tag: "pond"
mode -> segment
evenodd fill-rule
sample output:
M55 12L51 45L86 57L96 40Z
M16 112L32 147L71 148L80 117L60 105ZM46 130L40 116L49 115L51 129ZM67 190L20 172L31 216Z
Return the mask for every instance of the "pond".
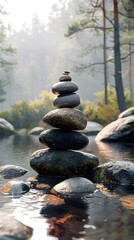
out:
M57 207L55 206L51 209L46 207L44 202L34 200L36 196L40 195L40 190L32 190L19 198L16 198L12 196L4 195L0 195L0 209L5 212L13 216L25 224L33 228L34 230L31 240L45 240L54 239L69 240L73 239L88 240L130 240L134 239L134 193L133 189L125 189L123 186L109 191L105 188L101 191L97 191L93 194L86 195L79 199L68 199L64 207ZM16 135L0 139L0 165L11 164L18 165L28 169L29 173L20 178L26 181L28 177L34 176L38 175L30 168L29 161L31 155L34 151L43 147L39 142L37 136L29 136L22 137ZM134 162L134 144L122 143L123 144L103 143L96 144L94 136L89 136L89 143L87 147L82 150L94 154L99 158L100 163L102 163L114 160L125 160Z

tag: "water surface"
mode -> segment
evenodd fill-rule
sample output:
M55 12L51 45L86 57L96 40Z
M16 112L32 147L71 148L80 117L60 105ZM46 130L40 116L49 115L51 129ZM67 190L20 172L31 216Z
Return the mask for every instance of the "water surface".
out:
M101 191L97 191L92 195L89 194L78 199L67 199L64 207L60 206L58 207L54 206L51 208L45 205L45 202L36 201L34 197L43 194L38 190L33 190L19 198L15 198L14 196L0 195L0 209L3 211L8 213L27 225L33 228L34 232L31 240L59 239L64 240L78 239L83 240L130 240L134 239L134 198L133 189L121 187L108 191L104 189ZM44 147L38 142L38 137L34 136L30 137L11 136L9 137L0 139L0 165L13 164L27 168L30 171L20 179L26 180L29 176L36 176L37 174L30 168L29 161L31 155L34 151ZM111 143L95 143L94 136L90 136L88 146L82 150L94 154L99 158L100 163L116 160L134 161L134 144L122 143L123 144Z

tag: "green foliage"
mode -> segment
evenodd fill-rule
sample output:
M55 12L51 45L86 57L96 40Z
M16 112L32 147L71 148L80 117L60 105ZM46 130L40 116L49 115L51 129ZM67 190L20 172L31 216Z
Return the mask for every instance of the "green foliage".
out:
M117 119L120 112L118 107L116 93L115 89L108 86L108 95L109 103L106 105L104 102L104 92L100 92L95 95L99 98L94 102L87 101L81 103L81 107L78 108L83 111L83 112L86 116L89 122L90 121L95 121L103 125L104 126ZM127 90L125 90L125 95L126 103L128 108L134 106L134 100L131 99L131 95L129 91Z
M45 91L40 94L40 99L34 99L36 100L30 102L20 101L16 102L12 107L10 111L4 111L0 113L0 118L4 118L8 121L13 124L13 126L17 129L25 128L30 129L32 128L43 124L42 119L44 115L53 109L53 103L54 95L51 93ZM94 121L99 123L103 125L104 126L118 118L119 112L116 95L116 92L114 88L112 88L108 87L108 96L109 102L107 106L104 102L104 92L100 92L96 94L98 98L97 100L93 102L87 101L84 102L82 101L78 108L81 111L85 114L89 122L90 121ZM127 106L128 108L134 106L134 100L131 99L131 95L129 91L127 90L125 91L125 95Z
M3 118L4 118L8 121L13 124L13 126L17 129L25 128L30 129L39 125L39 123L42 119L45 114L51 110L52 110L52 105L53 95L50 93L46 92L42 92L40 97L42 98L38 99L37 99L31 102L19 101L15 103L12 107L10 111L5 111L0 113L0 117Z

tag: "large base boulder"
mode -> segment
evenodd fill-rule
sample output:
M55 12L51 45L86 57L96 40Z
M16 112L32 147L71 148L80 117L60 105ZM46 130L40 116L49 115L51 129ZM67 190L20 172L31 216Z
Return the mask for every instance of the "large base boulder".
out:
M90 173L92 169L96 167L99 163L98 158L94 155L88 153L80 152L82 151L60 150L55 150L51 149L47 148L49 149L44 149L38 150L31 156L30 163L31 167L38 173L41 175L48 176L59 176L63 177L86 176Z

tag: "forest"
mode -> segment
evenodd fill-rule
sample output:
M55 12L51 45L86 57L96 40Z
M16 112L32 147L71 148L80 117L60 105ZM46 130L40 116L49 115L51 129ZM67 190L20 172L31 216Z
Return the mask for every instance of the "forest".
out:
M57 82L60 76L64 70L69 70L72 78L77 84L79 88L78 92L82 102L82 107L90 118L98 121L99 116L94 113L94 118L92 113L94 106L103 105L104 109L109 108L109 116L111 111L110 104L114 99L114 107L116 113L124 110L129 106L133 106L134 102L134 0L115 0L111 1L107 0L57 0L57 4L53 4L50 11L48 25L41 21L39 16L35 13L33 17L31 27L25 23L20 31L16 31L13 26L7 27L4 20L7 14L5 4L0 3L0 16L1 14L0 28L0 111L10 111L18 101L26 102L34 105L38 100L44 91L51 92L52 85ZM10 114L6 112L8 118ZM112 98L109 94L113 93Z

